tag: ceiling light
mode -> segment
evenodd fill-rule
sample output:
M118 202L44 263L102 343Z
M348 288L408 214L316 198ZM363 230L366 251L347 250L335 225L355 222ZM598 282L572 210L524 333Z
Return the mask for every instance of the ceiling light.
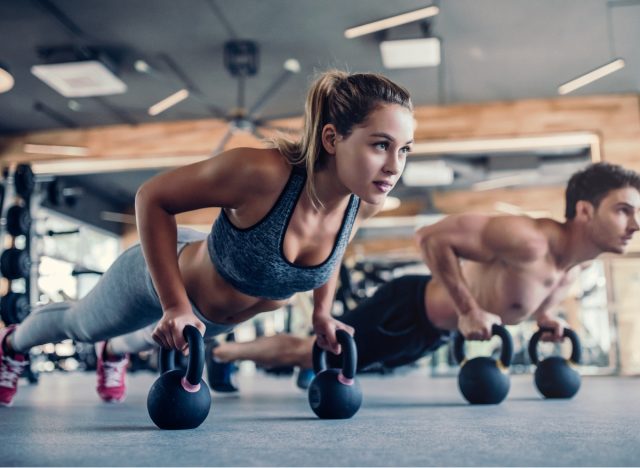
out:
M416 10L391 17L351 28L347 29L344 33L345 37L350 39L383 30L435 16L439 13L439 8L433 5L428 7Z
M452 184L454 180L454 170L443 161L437 160L433 161L423 161L411 162L406 165L402 178L402 182L407 186L444 186Z
M301 69L301 67L299 61L293 58L290 58L285 61L283 66L285 70L286 70L292 73L299 73Z
M440 39L433 37L428 38L422 38L402 40L384 41L380 42L380 51L384 67L388 69L426 67L439 65L441 60L440 49Z
M203 161L210 158L210 154L203 154L201 155L187 155L171 157L150 157L144 158L134 157L114 159L94 158L72 159L62 160L58 159L35 161L32 162L32 168L33 172L39 175L72 175L98 173L117 172L128 170L163 169L181 166Z
M421 214L423 215L407 216L375 216L363 221L361 227L364 228L385 228L412 227L417 228L421 226L432 224L444 218L446 216L442 214Z
M401 205L401 201L398 197L387 196L383 204L383 206L381 210L382 212L394 210L400 207Z
M623 68L626 65L623 59L618 58L581 76L559 86L558 91L559 95L565 95L577 89L595 81Z
M148 110L148 115L155 116L163 112L173 106L186 99L189 95L189 91L183 88L175 93L160 101L152 106Z
M151 70L151 68L147 62L143 60L139 59L134 62L134 66L135 70L141 73L149 73Z
M535 149L562 148L568 148L572 147L579 148L588 147L591 152L592 160L597 163L600 159L600 139L595 133L587 132L567 132L569 133L508 138L465 139L461 140L436 140L416 142L412 145L412 156L425 155L457 154L487 152L504 152Z
M498 201L494 203L494 210L500 212L512 215L519 216L525 215L534 218L552 218L553 214L548 210L526 210L516 205L504 202Z
M6 68L0 65L0 93L7 92L13 88L15 82L13 77Z
M532 171L530 172L521 172L516 174L493 178L473 184L471 188L474 191L486 191L501 188L505 188L536 181L538 177L537 171Z
M31 66L31 73L43 81L59 93L68 98L101 96L124 93L127 89L126 84L115 75L101 62L97 60L83 60L85 61L39 65Z
M69 100L67 104L68 108L73 111L78 112L81 110L81 106L79 102L75 100Z
M30 144L25 144L23 148L25 153L36 154L45 154L69 156L87 156L89 152L87 147L73 146Z

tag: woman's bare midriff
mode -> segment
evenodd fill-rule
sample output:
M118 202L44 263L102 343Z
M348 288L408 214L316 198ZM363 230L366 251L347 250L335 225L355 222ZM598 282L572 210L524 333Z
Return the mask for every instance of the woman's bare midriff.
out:
M178 260L180 270L187 294L190 299L207 319L220 324L234 324L243 322L262 312L275 310L284 306L289 300L271 300L249 296L238 291L226 282L219 274L210 259L206 239L188 244L183 248Z

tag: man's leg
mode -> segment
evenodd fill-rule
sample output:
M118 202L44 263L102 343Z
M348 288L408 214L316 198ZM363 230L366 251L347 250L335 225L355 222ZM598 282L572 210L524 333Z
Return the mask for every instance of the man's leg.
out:
M244 360L254 361L258 365L267 368L285 366L297 366L303 368L312 368L312 362L311 354L315 336L299 337L287 334L279 334L261 338L249 342L225 342L221 343L213 349L213 358L220 362L228 362Z

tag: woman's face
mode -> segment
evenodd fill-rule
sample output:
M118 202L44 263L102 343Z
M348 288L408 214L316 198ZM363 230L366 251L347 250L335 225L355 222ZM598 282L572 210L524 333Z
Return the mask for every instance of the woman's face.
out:
M343 185L366 202L377 205L383 203L388 193L396 184L404 169L407 155L410 151L413 140L414 119L411 111L397 104L385 104L376 108L361 125L353 127L351 134L347 136L337 135L335 143L335 160L337 177Z

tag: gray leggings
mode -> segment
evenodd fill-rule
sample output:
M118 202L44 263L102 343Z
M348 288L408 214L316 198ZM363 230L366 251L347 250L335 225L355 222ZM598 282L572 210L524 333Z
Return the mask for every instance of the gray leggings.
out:
M78 301L53 303L34 309L24 322L19 325L13 337L12 344L16 351L25 352L34 346L69 339L81 342L94 342L109 339L113 353L133 353L149 349L157 346L151 335L156 324L162 316L162 309L139 244L135 245L120 255L102 277L98 283L85 297ZM193 313L206 325L205 339L233 330L233 325L220 324L209 321L201 313L192 302ZM205 239L206 234L181 227L178 231L178 254L187 243Z

